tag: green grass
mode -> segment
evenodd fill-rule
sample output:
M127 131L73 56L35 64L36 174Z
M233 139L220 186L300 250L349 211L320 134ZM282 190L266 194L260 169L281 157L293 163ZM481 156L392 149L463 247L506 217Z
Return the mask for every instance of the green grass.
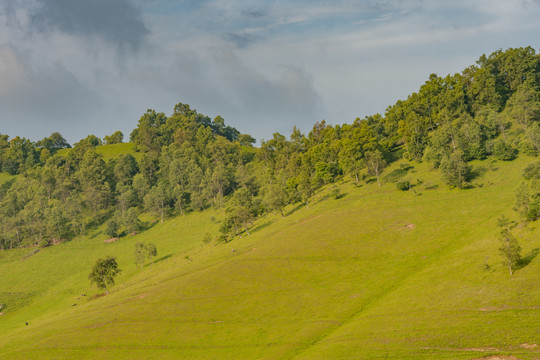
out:
M496 219L503 214L516 218L511 209L522 170L532 159L521 157L516 162L474 163L476 169L483 167L470 190L451 190L442 184L439 172L416 162L408 172L414 186L410 191L396 191L394 183L384 183L380 190L375 182L358 188L349 183L340 184L341 199L332 199L329 188L316 195L309 208L300 206L287 217L267 216L256 223L251 235L217 246L202 243L206 231L216 236L222 214L218 211L173 218L138 235L107 244L101 232L30 254L31 249L0 252L0 301L8 305L0 319L0 351L3 359L134 359L378 359L469 359L495 354L513 355L523 359L540 358L540 348L526 348L525 344L540 344L540 259L533 256L539 246L537 222L515 230L525 255L532 254L530 263L510 277L497 252L498 245ZM87 275L97 256L116 255L122 271L110 295L88 301L98 290L89 286ZM134 266L133 247L135 241L153 241L157 246L160 260L140 271ZM396 163L386 174L400 167Z
M102 154L106 161L111 159L116 158L120 155L126 154L130 154L134 156L139 159L141 153L135 152L135 143L121 143L119 144L103 145L95 147L97 153ZM64 157L68 155L71 149L62 149L58 151L58 154Z
M10 180L15 178L15 176L11 175L7 174L9 173L4 173L0 172L0 185L4 184L5 183Z

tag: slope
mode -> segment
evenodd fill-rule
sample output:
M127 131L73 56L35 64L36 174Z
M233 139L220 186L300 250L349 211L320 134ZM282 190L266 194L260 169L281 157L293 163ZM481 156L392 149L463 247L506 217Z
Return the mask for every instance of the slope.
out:
M0 348L5 359L57 359L61 358L100 359L142 358L149 359L205 358L328 359L372 358L419 359L468 359L493 353L531 358L540 356L536 343L540 343L540 291L536 287L540 265L535 256L538 247L535 224L519 229L519 236L530 263L510 277L499 260L496 220L502 213L512 216L511 207L522 170L530 160L523 157L510 163L474 164L477 174L476 187L468 190L449 190L439 185L438 173L424 164L413 164L412 175L421 181L412 191L401 192L388 182L380 190L374 182L359 188L346 183L341 185L342 196L337 201L322 191L310 208L289 209L291 214L285 218L268 216L257 223L252 235L224 245L202 244L203 233L218 228L208 213L177 218L140 235L155 242L166 258L140 272L129 266L133 239L106 245L96 239L87 239L77 244L83 249L68 270L74 273L57 283L45 284L35 300L0 321ZM125 271L111 295L90 301L77 300L77 307L70 304L87 285L85 276L95 257L107 252L117 255ZM43 271L53 271L52 265L74 258L76 242L44 250L26 260ZM16 289L32 277L43 278L38 272L18 271L20 262L2 259L2 289ZM30 292L35 283L30 282L24 290Z

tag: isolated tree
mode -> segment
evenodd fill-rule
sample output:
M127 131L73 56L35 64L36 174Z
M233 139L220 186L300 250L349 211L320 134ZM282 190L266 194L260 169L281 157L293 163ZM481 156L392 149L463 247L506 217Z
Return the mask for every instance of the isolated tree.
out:
M140 267L142 269L145 260L150 258L153 257L157 256L157 248L155 244L151 243L145 244L141 242L137 242L135 245L135 261L136 265Z
M516 238L512 234L508 228L505 228L501 231L500 236L501 246L499 250L504 262L508 267L511 276L518 266L521 260L521 249Z
M89 277L91 284L95 283L99 289L105 289L106 294L108 294L107 286L114 285L114 279L117 274L121 272L121 269L118 268L117 262L115 258L108 255L105 259L99 258L94 265L89 275Z

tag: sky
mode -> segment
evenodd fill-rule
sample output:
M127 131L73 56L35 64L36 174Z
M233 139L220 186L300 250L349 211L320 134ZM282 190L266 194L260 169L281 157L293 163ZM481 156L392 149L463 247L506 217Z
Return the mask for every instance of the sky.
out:
M324 119L331 124L352 123L355 118L384 112L388 106L416 91L434 73L443 76L461 71L474 63L482 54L512 47L531 46L538 52L540 45L540 0L387 0L383 1L321 0L176 0L0 0L0 133L38 140L58 130L71 144L90 134L102 137L120 129L127 138L148 108L171 115L175 103L183 103L212 118L220 114L229 125L260 140L271 138L275 131L289 136L294 124L307 134L315 123Z

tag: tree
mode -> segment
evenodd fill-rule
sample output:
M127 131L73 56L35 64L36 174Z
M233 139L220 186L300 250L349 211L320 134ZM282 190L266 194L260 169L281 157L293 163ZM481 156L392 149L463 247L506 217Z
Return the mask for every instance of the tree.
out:
M366 152L365 156L365 160L368 170L371 175L375 175L377 180L378 186L381 187L380 181L379 180L379 176L382 171L386 166L386 162L383 157L381 152L378 150L370 151Z
M141 227L141 223L137 215L135 208L131 207L126 211L124 216L123 223L129 233L135 233L135 232L139 231L140 227Z
M145 244L141 242L137 242L135 245L135 261L136 265L141 267L140 268L142 269L145 259L157 256L157 248L155 244L151 243Z
M118 144L123 142L124 135L123 134L121 131L117 131L112 134L108 136L105 136L104 139L105 144L109 145L112 144Z
M511 276L513 273L518 266L521 260L521 249L516 238L512 234L508 228L505 228L501 231L500 236L501 246L499 250L504 262L508 267Z
M440 167L444 181L451 187L464 188L470 178L471 174L471 170L470 166L466 163L464 159L463 152L459 150L453 152L450 156L444 156L441 161Z
M108 294L107 285L114 285L114 279L117 274L121 272L121 269L118 268L117 262L115 258L108 255L105 259L99 258L95 263L89 275L89 277L91 284L95 283L99 289L105 289L106 294Z
M166 185L162 182L154 187L152 187L148 193L144 198L144 204L146 209L153 212L160 217L160 222L163 223L164 219L165 212L169 201L169 196Z
M107 224L106 233L106 234L112 237L117 237L118 235L119 225L117 221L113 218L112 219L111 218Z

